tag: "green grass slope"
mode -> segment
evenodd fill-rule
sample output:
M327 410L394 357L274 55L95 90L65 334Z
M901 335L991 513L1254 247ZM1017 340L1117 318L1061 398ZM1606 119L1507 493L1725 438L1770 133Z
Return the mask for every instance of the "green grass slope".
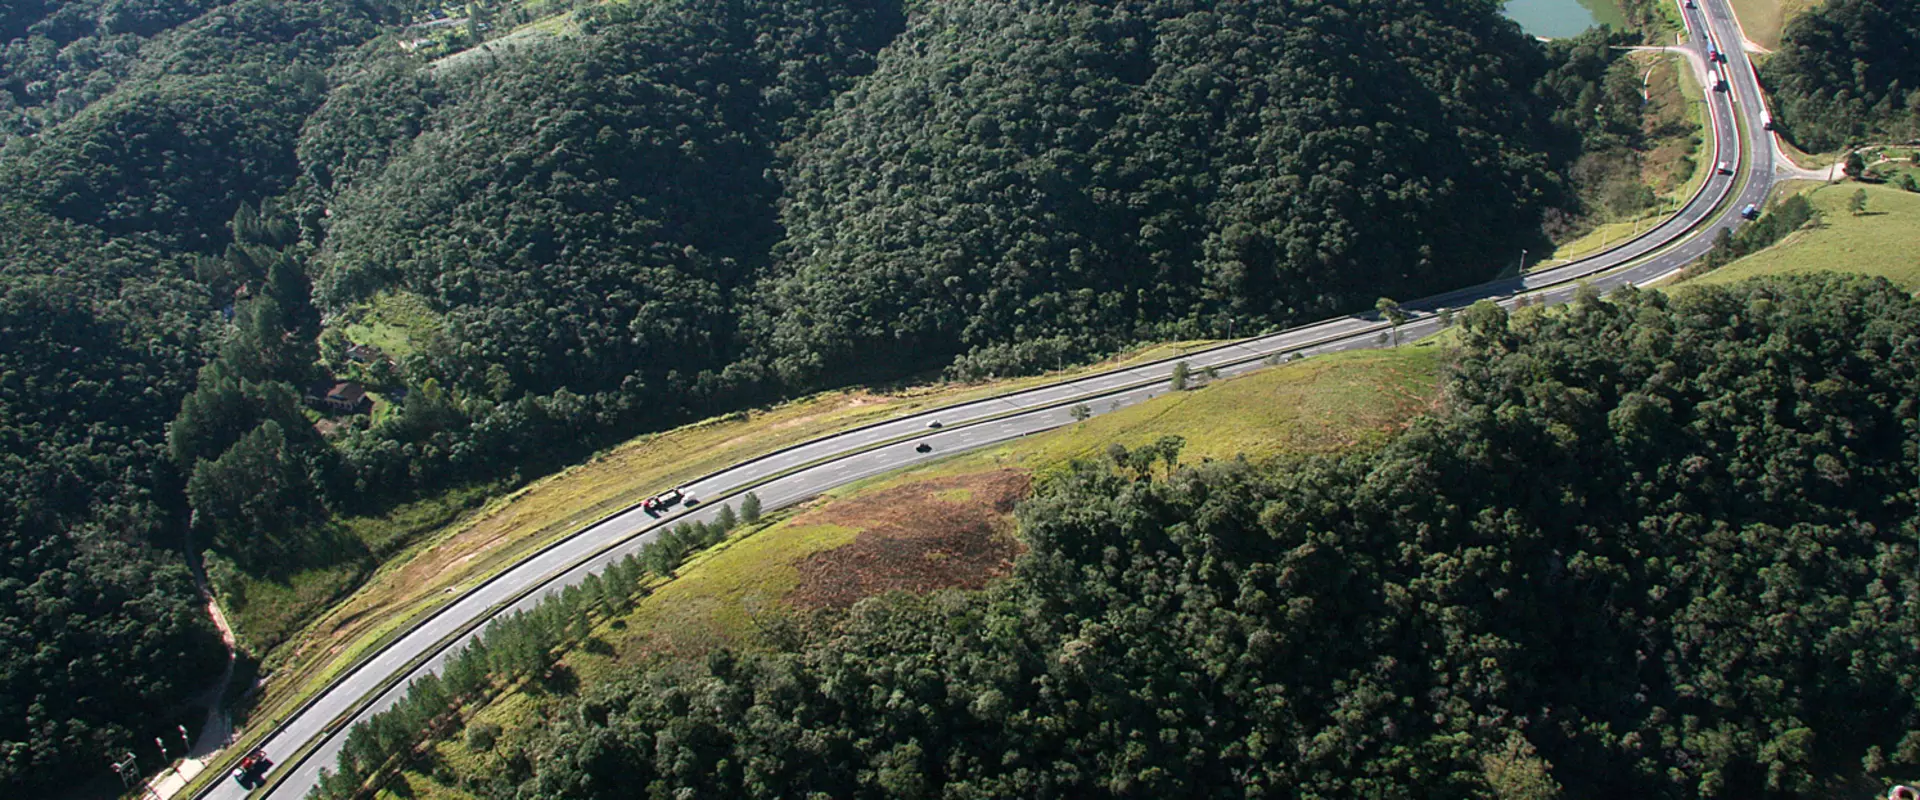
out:
M819 553L838 548L877 528L875 515L857 510L872 498L886 496L901 513L882 518L883 524L898 516L919 519L906 527L932 527L945 517L941 504L976 500L970 486L991 487L986 477L1009 469L1038 473L1102 452L1113 443L1135 448L1172 435L1186 439L1183 461L1247 457L1258 460L1377 446L1438 400L1445 343L1428 341L1391 350L1344 353L1311 359L1161 397L1062 428L898 473L881 476L834 490L822 501L757 531L751 529L689 562L676 577L640 603L626 622L637 631L660 625L665 637L709 643L737 643L753 629L752 619L777 604L799 584L794 565Z
M1888 186L1843 183L1818 187L1808 196L1822 218L1783 240L1779 244L1696 278L1688 283L1725 284L1757 276L1829 270L1885 277L1910 290L1920 288L1920 195ZM1849 199L1859 188L1868 192L1867 213L1856 217L1849 211Z

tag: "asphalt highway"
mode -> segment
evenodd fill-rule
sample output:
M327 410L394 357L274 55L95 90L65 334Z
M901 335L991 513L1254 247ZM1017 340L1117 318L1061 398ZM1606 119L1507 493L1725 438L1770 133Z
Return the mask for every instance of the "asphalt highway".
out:
M701 501L696 507L678 506L659 519L635 509L610 517L471 590L355 668L275 731L262 746L278 762L268 777L277 782L256 794L281 800L303 798L315 783L320 769L334 764L348 726L395 703L412 678L434 671L474 633L453 637L474 621L525 608L648 544L666 525L685 520L706 520L750 486L768 510L792 504L863 478L1070 424L1075 405L1099 415L1166 393L1175 358L895 419L826 437L736 465L685 486L687 493ZM1714 174L1679 213L1648 233L1593 258L1406 303L1412 318L1400 327L1400 340L1410 341L1440 330L1437 311L1489 298L1511 306L1521 295L1549 303L1569 300L1582 278L1602 291L1625 284L1645 285L1661 280L1707 251L1719 230L1743 224L1738 211L1747 204L1762 205L1772 182L1772 149L1760 133L1760 94L1726 0L1705 0L1698 9L1683 9L1691 34L1688 46L1704 51L1702 31L1709 25L1721 43L1734 43L1725 66L1733 82L1729 92L1707 90L1715 150L1704 161L1710 170L1718 160L1736 164L1735 174ZM1286 359L1377 346L1388 325L1374 318L1354 315L1180 356L1196 372L1211 366L1230 377ZM236 800L249 794L229 778L199 795L210 800ZM391 676L406 676L363 705ZM308 744L317 744L305 758L293 757ZM920 442L932 446L928 454L915 451Z

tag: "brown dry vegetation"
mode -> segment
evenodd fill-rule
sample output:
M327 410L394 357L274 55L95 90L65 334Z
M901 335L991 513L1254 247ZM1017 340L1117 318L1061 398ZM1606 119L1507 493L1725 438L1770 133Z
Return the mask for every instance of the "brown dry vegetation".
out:
M601 632L611 652L575 651L566 660L589 684L618 665L697 656L716 647L760 646L787 634L786 625L810 626L818 622L809 612L844 608L861 599L894 590L927 591L943 588L978 588L1006 573L1023 548L1014 535L1013 507L1030 493L1031 481L1024 470L992 469L926 479L896 478L868 489L816 499L769 527L746 531L691 559L674 578L660 583L633 611Z
M1679 73L1684 63L1681 58L1667 53L1637 53L1632 57L1644 68L1652 66L1646 85L1647 105L1643 112L1643 130L1651 147L1642 156L1642 180L1660 196L1671 196L1686 186L1693 176L1700 158L1699 125L1694 118L1693 101L1681 87Z
M944 588L977 589L1008 571L1022 548L1013 532L1012 508L1030 492L1031 480L1025 471L1006 469L912 483L831 503L813 512L821 522L861 530L852 543L807 556L798 564L800 583L786 598L791 605L807 609L846 607L860 599L892 591L924 592Z

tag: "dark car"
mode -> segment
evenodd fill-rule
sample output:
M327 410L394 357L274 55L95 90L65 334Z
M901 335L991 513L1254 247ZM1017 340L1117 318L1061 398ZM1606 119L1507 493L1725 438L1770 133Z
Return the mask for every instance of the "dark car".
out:
M916 452L921 453L926 453L931 452L932 447L929 443L921 442L915 448Z
M1756 219L1760 213L1756 205L1752 204L1748 204L1741 210L1741 216L1746 219L1751 220Z
M927 428L932 429L939 429L943 427L942 423L938 420L932 420L927 424Z

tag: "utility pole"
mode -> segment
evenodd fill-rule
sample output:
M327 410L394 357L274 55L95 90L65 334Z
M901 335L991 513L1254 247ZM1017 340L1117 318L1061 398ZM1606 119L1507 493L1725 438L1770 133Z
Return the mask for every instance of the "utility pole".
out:
M1521 251L1520 265L1519 272L1524 274L1525 270L1525 260L1527 256L1527 250L1523 248Z

